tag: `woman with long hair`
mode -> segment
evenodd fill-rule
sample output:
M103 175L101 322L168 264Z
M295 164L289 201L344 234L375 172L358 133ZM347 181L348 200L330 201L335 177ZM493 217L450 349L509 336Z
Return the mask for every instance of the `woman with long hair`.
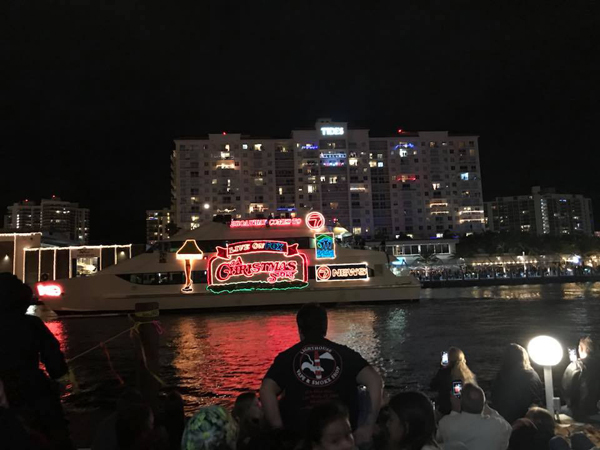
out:
M461 380L464 386L466 383L476 384L476 377L468 367L465 355L463 351L456 347L450 347L448 351L448 364L441 366L430 384L430 388L437 391L436 404L438 412L442 415L448 415L451 411L450 396L451 398L452 381Z
M432 450L440 448L435 440L436 428L436 423L432 404L428 397L419 392L406 392L395 395L389 402L389 417L387 421L387 431L389 441L386 448L390 450Z
M491 399L492 407L498 411L510 424L525 416L530 406L543 406L544 391L540 378L531 365L528 353L523 347L515 343L511 343L506 350L501 367L492 386L492 395Z

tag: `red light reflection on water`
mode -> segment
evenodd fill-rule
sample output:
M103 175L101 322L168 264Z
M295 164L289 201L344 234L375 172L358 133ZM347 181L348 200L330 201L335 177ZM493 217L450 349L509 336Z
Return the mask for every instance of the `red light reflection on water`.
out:
M246 390L257 390L275 355L299 341L294 314L283 314L264 317L238 318L216 316L198 320L192 319L181 321L178 328L179 336L175 338L176 351L173 365L177 371L182 384L191 391L187 399L191 409L200 404L223 402L224 397L232 399L238 394Z
M240 393L247 390L258 390L262 380L277 354L298 342L299 338L294 312L257 314L246 318L242 314L209 316L201 318L190 317L178 322L173 338L174 356L173 363L180 386L184 388L186 405L190 412L199 406L216 403L230 403ZM330 338L373 356L377 353L377 340L371 333L354 333L356 325L364 329L372 330L374 315L363 311L347 311L342 315L335 312L330 313Z

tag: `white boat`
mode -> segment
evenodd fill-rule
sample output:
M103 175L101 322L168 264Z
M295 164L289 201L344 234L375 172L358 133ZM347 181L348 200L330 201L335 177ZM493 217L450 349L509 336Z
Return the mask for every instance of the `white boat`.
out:
M390 270L386 252L348 248L337 243L333 234L323 227L325 221L319 213L310 213L304 218L235 220L228 223L212 222L191 231L180 232L168 241L159 242L145 253L86 277L75 278L38 283L37 290L43 302L56 313L123 312L134 310L136 302L158 302L160 310L184 310L218 308L237 308L303 304L308 302L331 303L357 303L415 301L420 298L420 282L412 276L396 276Z

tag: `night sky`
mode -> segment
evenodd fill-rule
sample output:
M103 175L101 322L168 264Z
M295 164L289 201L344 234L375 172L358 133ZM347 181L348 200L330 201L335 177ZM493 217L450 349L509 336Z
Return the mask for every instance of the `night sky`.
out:
M293 128L311 127L319 116L349 122L350 127L369 127L372 135L392 135L396 129L465 131L479 135L484 195L486 201L496 196L528 193L532 185L552 186L592 196L600 224L599 150L600 84L600 7L596 1L384 1L173 1L46 1L10 1L9 24L0 43L4 79L1 100L3 106L0 208L25 198L37 200L57 195L90 208L92 243L145 242L144 210L170 206L170 155L175 137L230 131L263 136L287 137Z

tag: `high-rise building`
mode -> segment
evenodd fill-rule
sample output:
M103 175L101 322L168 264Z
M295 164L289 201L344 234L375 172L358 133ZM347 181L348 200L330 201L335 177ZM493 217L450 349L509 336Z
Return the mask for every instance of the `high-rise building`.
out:
M586 235L593 235L594 231L593 218L593 212L591 200L581 195L565 194L556 193L555 189L543 189L534 186L530 195L526 195L506 197L498 197L493 201L485 202L487 225L491 231L524 232L540 235L551 235L555 236L579 233Z
M146 210L146 242L151 245L158 241L170 238L169 237L168 225L171 221L172 211L166 207L161 210Z
M68 241L86 244L89 240L89 209L79 207L78 203L64 201L54 195L51 199L42 199L39 205L32 201L25 200L8 207L4 220L4 229L20 232L37 231L45 232L53 236L60 236Z
M391 238L404 233L420 238L441 237L446 231L462 234L484 231L484 216L477 136L438 132L401 132L395 136L372 137L367 129L349 129L347 123L320 118L313 129L293 130L289 138L261 138L232 133L210 134L204 137L176 139L172 159L172 209L177 226L190 230L220 214L230 214L233 218L257 214L280 216L291 213L297 208L311 208L321 211L328 220L338 222L349 230L366 238Z

